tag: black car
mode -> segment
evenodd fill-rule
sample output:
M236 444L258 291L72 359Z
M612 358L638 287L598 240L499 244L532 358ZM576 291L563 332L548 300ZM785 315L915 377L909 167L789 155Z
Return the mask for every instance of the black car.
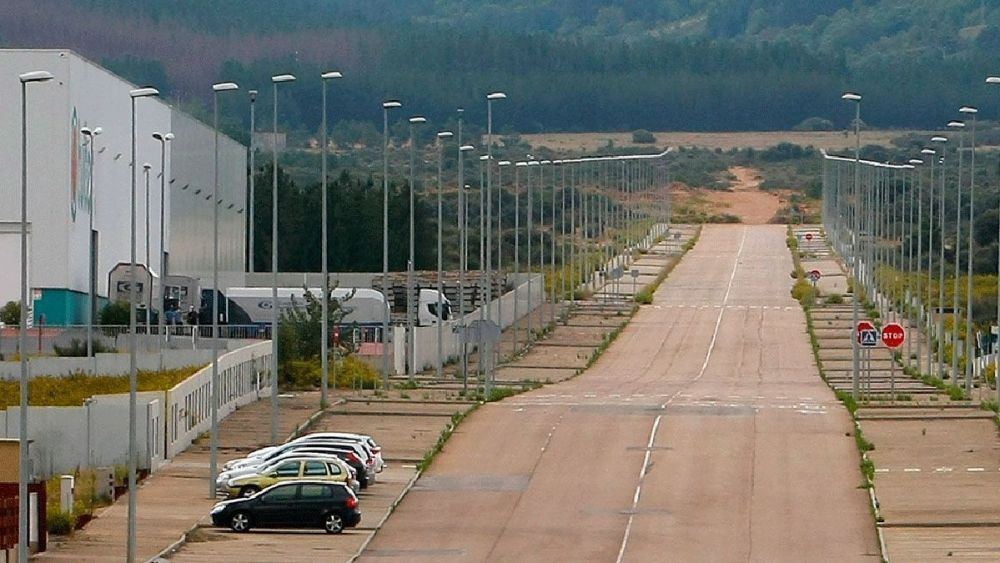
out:
M245 532L254 527L265 528L322 528L328 533L341 533L344 528L357 526L361 519L358 498L346 484L337 482L309 481L296 481L276 484L250 497L220 502L210 511L214 526L231 528L234 532Z

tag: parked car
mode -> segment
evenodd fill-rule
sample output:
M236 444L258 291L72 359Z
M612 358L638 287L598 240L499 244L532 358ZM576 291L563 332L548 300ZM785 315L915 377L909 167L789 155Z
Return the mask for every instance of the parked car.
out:
M319 440L343 440L354 441L363 444L366 448L375 458L377 472L382 472L386 465L382 456L382 449L374 440L371 436L356 433L336 432L318 432L305 435L290 441L295 443L308 442Z
M299 444L295 447L284 452L275 452L274 457L251 460L243 460L250 463L241 464L222 472L217 479L217 487L221 486L227 481L232 478L259 472L261 467L271 465L281 460L307 456L311 457L334 456L342 460L355 471L355 477L358 481L361 489L367 488L373 481L374 472L358 454L356 449L349 444L316 443Z
M305 479L347 483L355 491L360 490L360 483L351 475L354 471L337 457L299 457L283 460L266 466L258 471L230 478L224 482L224 491L230 498L250 496L278 482Z
M262 464L221 471L217 477L217 489L223 494L227 494L226 482L232 479L256 473L263 473L266 467L273 467L285 461L309 458L321 458L339 461L350 474L352 479L358 480L357 470L334 452L304 452L300 450L293 450L284 453Z
M361 519L358 498L345 483L307 480L279 483L250 497L223 501L215 505L211 511L212 523L218 527L228 527L237 532L246 532L254 528L320 528L329 533L341 533L345 527L356 527Z
M286 443L261 457L253 458L246 458L227 463L224 467L225 471L247 468L259 467L286 453L308 448L314 450L318 448L326 448L338 451L351 451L359 458L368 474L367 481L374 482L375 478L375 460L373 455L360 443L341 440L316 440L306 442ZM365 481L359 471L358 479L365 485Z

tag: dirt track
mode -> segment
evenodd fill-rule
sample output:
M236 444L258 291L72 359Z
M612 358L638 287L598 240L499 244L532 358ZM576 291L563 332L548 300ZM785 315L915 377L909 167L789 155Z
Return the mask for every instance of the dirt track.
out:
M812 361L802 312L789 295L791 260L784 246L785 227L706 226L701 240L598 363L576 379L485 406L466 421L366 551L365 561L400 560L669 561L837 561L878 560L873 524L863 489L848 415L819 378Z

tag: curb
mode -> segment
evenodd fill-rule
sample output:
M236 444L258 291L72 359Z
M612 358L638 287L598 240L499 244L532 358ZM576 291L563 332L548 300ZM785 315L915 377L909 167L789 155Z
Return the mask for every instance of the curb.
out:
M390 506L389 509L383 516L372 532L348 561L348 563L354 563L363 553L390 516L408 493L422 474L422 471L418 469L414 475L410 480L405 487Z

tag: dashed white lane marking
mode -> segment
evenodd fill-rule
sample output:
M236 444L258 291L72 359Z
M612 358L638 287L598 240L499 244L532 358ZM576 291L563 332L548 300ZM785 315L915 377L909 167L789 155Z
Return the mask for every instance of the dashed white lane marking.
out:
M916 472L920 472L922 470L919 468L905 468L904 467L903 472L908 473Z
M948 467L937 467L939 468L935 468L935 472L941 473L952 472L954 468Z
M984 472L986 468L980 467L969 467L971 468L967 468L967 472Z
M890 470L886 468L876 468L875 471L875 473L888 473Z
M658 415L655 420L649 436L647 448L637 484L623 537L615 563L622 563L628 543L635 513L641 496L641 491L655 438L663 415ZM704 374L707 368L717 340L722 320L726 309L722 307L719 311L713 334L709 344L705 359L698 374L692 381L698 381ZM743 227L740 242L727 288L723 298L722 305L727 306L738 268L741 263L739 259L745 245L747 229ZM660 405L661 410L666 407L680 391Z

